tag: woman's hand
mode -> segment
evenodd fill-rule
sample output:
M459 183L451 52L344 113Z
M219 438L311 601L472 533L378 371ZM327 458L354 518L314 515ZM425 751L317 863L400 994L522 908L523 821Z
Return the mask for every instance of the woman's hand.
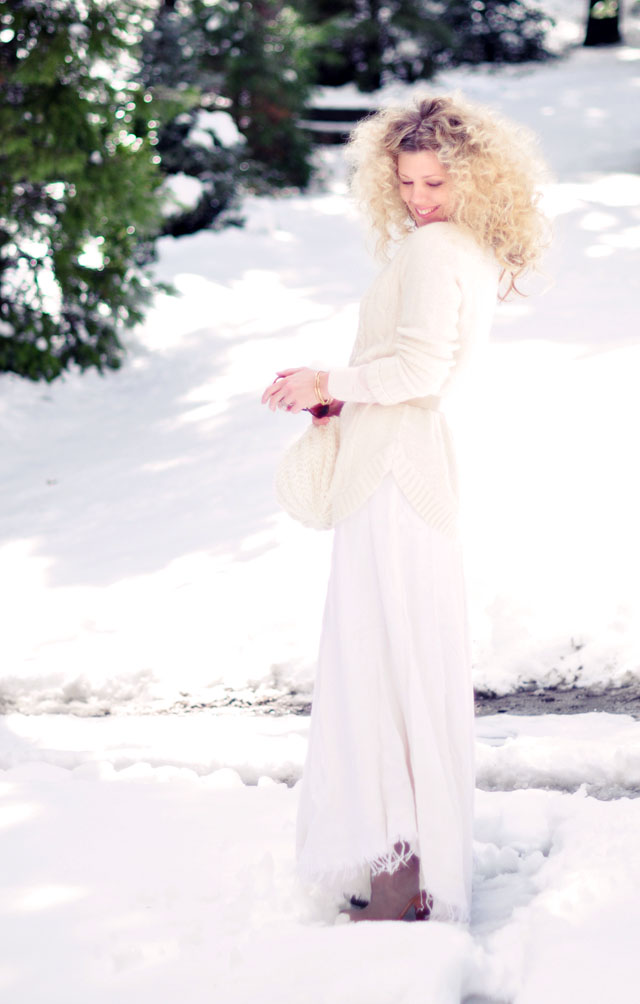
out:
M309 368L297 368L277 372L276 378L272 384L267 387L262 396L262 403L267 404L273 412L278 408L283 408L293 413L298 413L303 410L313 408L319 404L316 392L316 371ZM320 380L320 392L324 399L328 399L328 373L321 371Z

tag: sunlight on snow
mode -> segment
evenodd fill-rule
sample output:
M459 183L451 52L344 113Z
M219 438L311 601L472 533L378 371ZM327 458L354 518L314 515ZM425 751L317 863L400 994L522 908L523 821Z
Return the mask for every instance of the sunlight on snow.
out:
M586 212L581 220L580 225L582 229L589 231L600 231L616 225L617 219L611 214L594 210Z
M627 248L633 250L640 249L640 226L633 226L618 231L614 233L603 235L601 239L606 242L606 244L612 248Z
M592 258L602 258L610 256L613 252L613 248L604 244L596 244L585 247L585 256Z
M37 805L30 803L17 803L9 806L0 806L0 829L4 829L32 819L39 814L40 810Z
M13 909L22 912L32 912L44 910L80 900L88 895L88 890L77 886L50 884L51 885L34 886L15 894L13 901Z
M578 208L586 208L587 203L596 203L600 206L637 208L640 203L640 177L630 174L598 175L589 182L553 183L544 186L542 192L542 206L545 212L554 217L569 213ZM586 215L588 220L593 214L597 219L607 214L597 212ZM595 229L591 225L583 226L583 229Z

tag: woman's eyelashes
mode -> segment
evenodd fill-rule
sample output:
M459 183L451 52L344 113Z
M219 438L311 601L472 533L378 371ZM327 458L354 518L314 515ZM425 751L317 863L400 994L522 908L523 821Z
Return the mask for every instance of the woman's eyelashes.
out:
M441 180L436 182L428 182L426 183L428 187L435 188L440 187L442 184ZM405 181L401 180L401 184L404 186L412 186L414 182L410 181Z

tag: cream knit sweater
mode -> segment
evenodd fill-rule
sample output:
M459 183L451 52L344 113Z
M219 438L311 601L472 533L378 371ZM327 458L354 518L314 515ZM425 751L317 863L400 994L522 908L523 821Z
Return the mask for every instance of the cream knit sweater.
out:
M341 440L333 487L334 518L337 522L356 510L372 494L389 471L411 504L430 525L450 535L456 535L458 496L455 461L449 430L438 403L465 365L472 349L488 335L496 302L499 267L492 252L479 246L470 235L451 223L431 223L416 230L403 241L391 262L383 270L362 300L357 337L348 367L329 371L329 394L346 402L341 414Z

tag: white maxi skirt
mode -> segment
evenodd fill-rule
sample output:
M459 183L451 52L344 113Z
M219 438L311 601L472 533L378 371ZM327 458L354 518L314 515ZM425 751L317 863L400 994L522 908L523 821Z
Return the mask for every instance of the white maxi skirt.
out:
M366 504L336 527L313 702L308 753L303 776L297 831L298 866L303 880L336 895L368 895L371 874L394 871L411 852L420 857L421 888L434 896L433 918L467 921L470 909L474 775L473 703L464 584L459 544L426 524L407 501L390 473Z

